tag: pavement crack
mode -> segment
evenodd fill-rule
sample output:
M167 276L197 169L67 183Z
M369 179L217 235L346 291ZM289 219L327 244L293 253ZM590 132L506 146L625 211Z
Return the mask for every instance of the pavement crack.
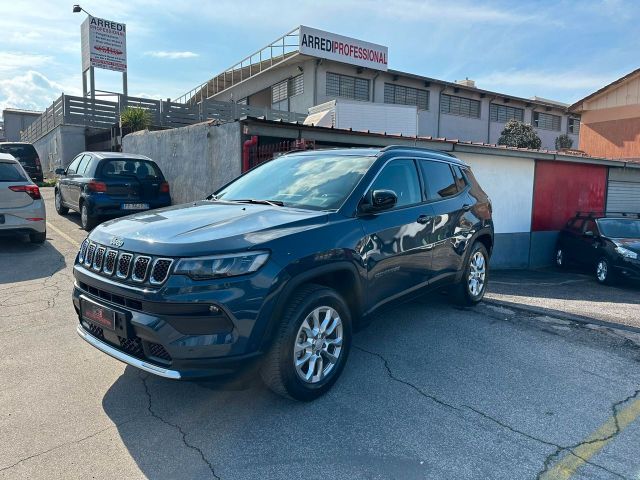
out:
M41 452L33 454L23 458L12 464L4 467L0 468L0 472L6 471L11 469L24 462L29 460L46 454L51 452L65 447L71 445L75 445L94 437L106 431L111 429L119 427L134 420L130 419L117 424L111 425L88 435L79 439L67 442L56 446Z
M459 408L444 401L431 394L428 393L416 385L410 382L397 377L393 372L386 358L379 353L373 352L355 345L352 347L361 351L378 358L382 361L389 377L393 380L409 387L424 397L440 405L454 410L459 411Z
M198 453L210 471L213 479L220 480L220 477L215 472L213 465L206 457L200 448L188 442L186 438L187 434L180 425L170 422L162 417L152 409L152 396L147 381L148 376L140 375L144 386L146 395L148 399L148 404L147 409L152 417L169 426L177 430L181 435L183 444L188 448Z

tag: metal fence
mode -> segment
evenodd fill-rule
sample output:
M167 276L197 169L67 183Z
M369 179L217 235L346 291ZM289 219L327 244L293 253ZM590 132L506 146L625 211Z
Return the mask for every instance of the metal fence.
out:
M221 122L229 122L248 116L288 122L303 122L307 115L292 112L275 110L267 108L210 100L205 100L198 104L188 104L142 98L121 96L117 102L66 95L62 95L37 119L25 130L21 133L21 141L33 143L60 125L77 125L99 129L108 129L119 123L120 114L125 108L132 107L143 108L149 112L152 126L162 128L177 128L209 120L217 120Z

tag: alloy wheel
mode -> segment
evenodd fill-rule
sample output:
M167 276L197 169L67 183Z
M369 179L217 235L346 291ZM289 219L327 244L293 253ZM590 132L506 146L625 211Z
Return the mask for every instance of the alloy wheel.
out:
M60 192L58 191L56 191L55 198L55 207L57 211L60 211L61 203Z
M563 264L563 253L562 249L558 249L556 255L556 263L558 266L562 266Z
M476 251L471 258L468 279L467 278L469 292L475 297L479 296L484 289L486 276L486 259L482 252Z
M597 267L596 271L597 277L600 282L604 282L607 278L608 272L608 266L606 261L602 260L600 260L597 265Z
M327 378L332 372L337 364L343 349L343 324L338 313L333 307L321 306L314 309L303 321L296 336L293 359L297 375L303 382L315 384Z
M86 227L88 224L88 210L86 206L84 204L81 209L81 222L83 227Z

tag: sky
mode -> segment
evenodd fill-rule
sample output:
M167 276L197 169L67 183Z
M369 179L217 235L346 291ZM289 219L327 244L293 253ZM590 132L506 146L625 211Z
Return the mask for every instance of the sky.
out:
M449 81L471 78L479 88L522 97L537 96L571 103L640 66L640 4L637 0L521 1L353 0L291 0L279 1L227 0L173 1L147 0L82 1L81 6L93 15L127 24L128 85L130 95L154 98L176 98L301 24L388 46L390 68ZM86 15L72 13L73 2L53 0L0 0L0 108L44 109L63 93L77 95L82 91L80 44L80 26ZM120 74L98 69L96 89L112 91L121 89Z

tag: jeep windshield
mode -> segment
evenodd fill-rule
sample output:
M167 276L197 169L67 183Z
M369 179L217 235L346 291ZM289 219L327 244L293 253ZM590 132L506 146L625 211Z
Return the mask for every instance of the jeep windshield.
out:
M319 210L334 210L339 208L374 161L376 156L361 156L318 154L294 155L280 157L263 164L252 170L217 192L212 198L217 200L232 201L246 201L251 198L254 203L266 201L291 207Z
M598 220L601 233L606 236L612 238L634 238L632 239L640 238L640 219L624 219L602 218Z

